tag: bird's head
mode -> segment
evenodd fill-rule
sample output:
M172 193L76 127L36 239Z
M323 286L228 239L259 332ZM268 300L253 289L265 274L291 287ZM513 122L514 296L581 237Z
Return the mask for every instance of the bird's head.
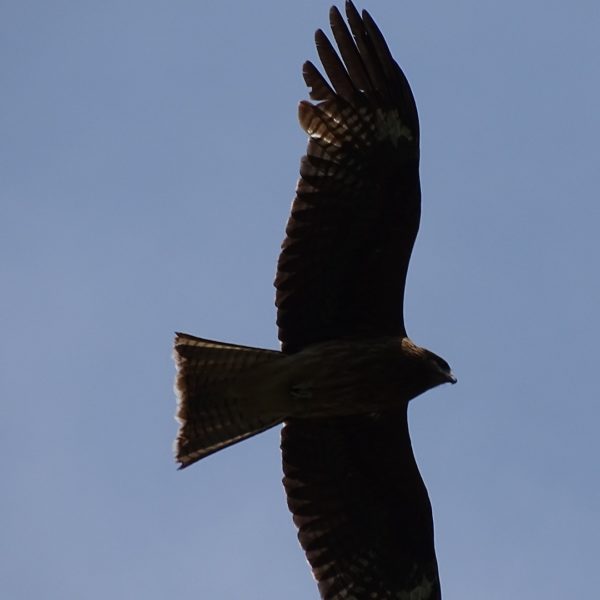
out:
M428 350L422 348L424 357L428 364L428 370L431 375L432 379L434 379L440 384L445 383L449 383L453 384L457 383L457 379L454 374L453 374L449 365L443 358Z
M408 338L402 339L403 354L409 360L411 365L408 372L410 371L412 383L418 388L418 392L413 397L429 389L445 383L456 383L457 379L452 372L450 366L444 359L432 352L415 344Z

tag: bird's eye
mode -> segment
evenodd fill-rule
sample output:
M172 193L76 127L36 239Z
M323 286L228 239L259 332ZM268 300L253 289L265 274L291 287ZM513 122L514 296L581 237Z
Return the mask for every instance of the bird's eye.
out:
M450 367L448 363L444 360L438 357L437 361L436 361L441 370L446 371L446 372L450 371Z

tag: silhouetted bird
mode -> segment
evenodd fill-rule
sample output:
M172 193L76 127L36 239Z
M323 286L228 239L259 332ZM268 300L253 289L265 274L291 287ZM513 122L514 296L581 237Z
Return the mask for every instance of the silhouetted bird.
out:
M438 600L441 596L433 537L433 525L430 501L413 456L407 422L408 401L432 387L456 380L445 360L408 339L403 316L403 298L408 264L420 221L419 128L416 106L408 82L391 55L381 33L367 12L359 14L352 3L346 2L349 29L335 6L329 16L339 56L321 29L316 32L316 47L329 83L311 62L304 63L303 74L313 102L300 102L299 121L309 137L307 153L301 161L300 176L277 268L276 301L281 352L246 347L177 334L175 345L180 429L176 444L176 457L182 468L214 452L284 422L281 441L285 487L291 512L323 599L354 599Z

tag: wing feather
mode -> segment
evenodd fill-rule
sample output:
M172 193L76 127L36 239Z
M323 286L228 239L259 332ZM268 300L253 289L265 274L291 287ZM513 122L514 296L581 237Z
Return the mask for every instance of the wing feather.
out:
M318 54L324 69L338 95L343 98L350 99L354 97L357 91L343 64L328 38L323 31L319 29L315 34L315 41Z
M338 9L335 6L330 9L330 22L332 31L341 56L344 62L347 66L350 77L359 89L371 91L372 87L369 77L357 48L347 27Z
M370 87L367 90L374 95L378 91L385 99L388 88L388 82L383 75L383 70L380 64L378 56L374 53L370 39L361 17L353 4L347 4L347 17L357 49L368 74Z
M335 92L311 61L306 61L303 66L303 77L307 86L309 87L311 99L318 100L331 99L335 97Z

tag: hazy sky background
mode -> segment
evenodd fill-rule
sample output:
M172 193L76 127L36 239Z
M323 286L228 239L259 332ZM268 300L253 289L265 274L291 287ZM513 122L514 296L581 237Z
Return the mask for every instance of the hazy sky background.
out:
M306 95L301 75L301 62L314 57L313 31L327 26L330 1L22 1L0 1L0 321L0 469L0 592L9 600L165 600L175 598L230 600L306 600L318 597L283 498L277 429L177 473L170 448L176 432L171 346L174 331L277 349L272 280L305 141L296 119L297 102ZM596 1L428 1L370 0L365 5L376 19L415 90L422 126L423 217L408 279L406 315L410 337L447 358L460 380L417 399L410 408L412 442L432 500L444 600L479 600L592 598L600 587L599 349L600 116L600 4Z

